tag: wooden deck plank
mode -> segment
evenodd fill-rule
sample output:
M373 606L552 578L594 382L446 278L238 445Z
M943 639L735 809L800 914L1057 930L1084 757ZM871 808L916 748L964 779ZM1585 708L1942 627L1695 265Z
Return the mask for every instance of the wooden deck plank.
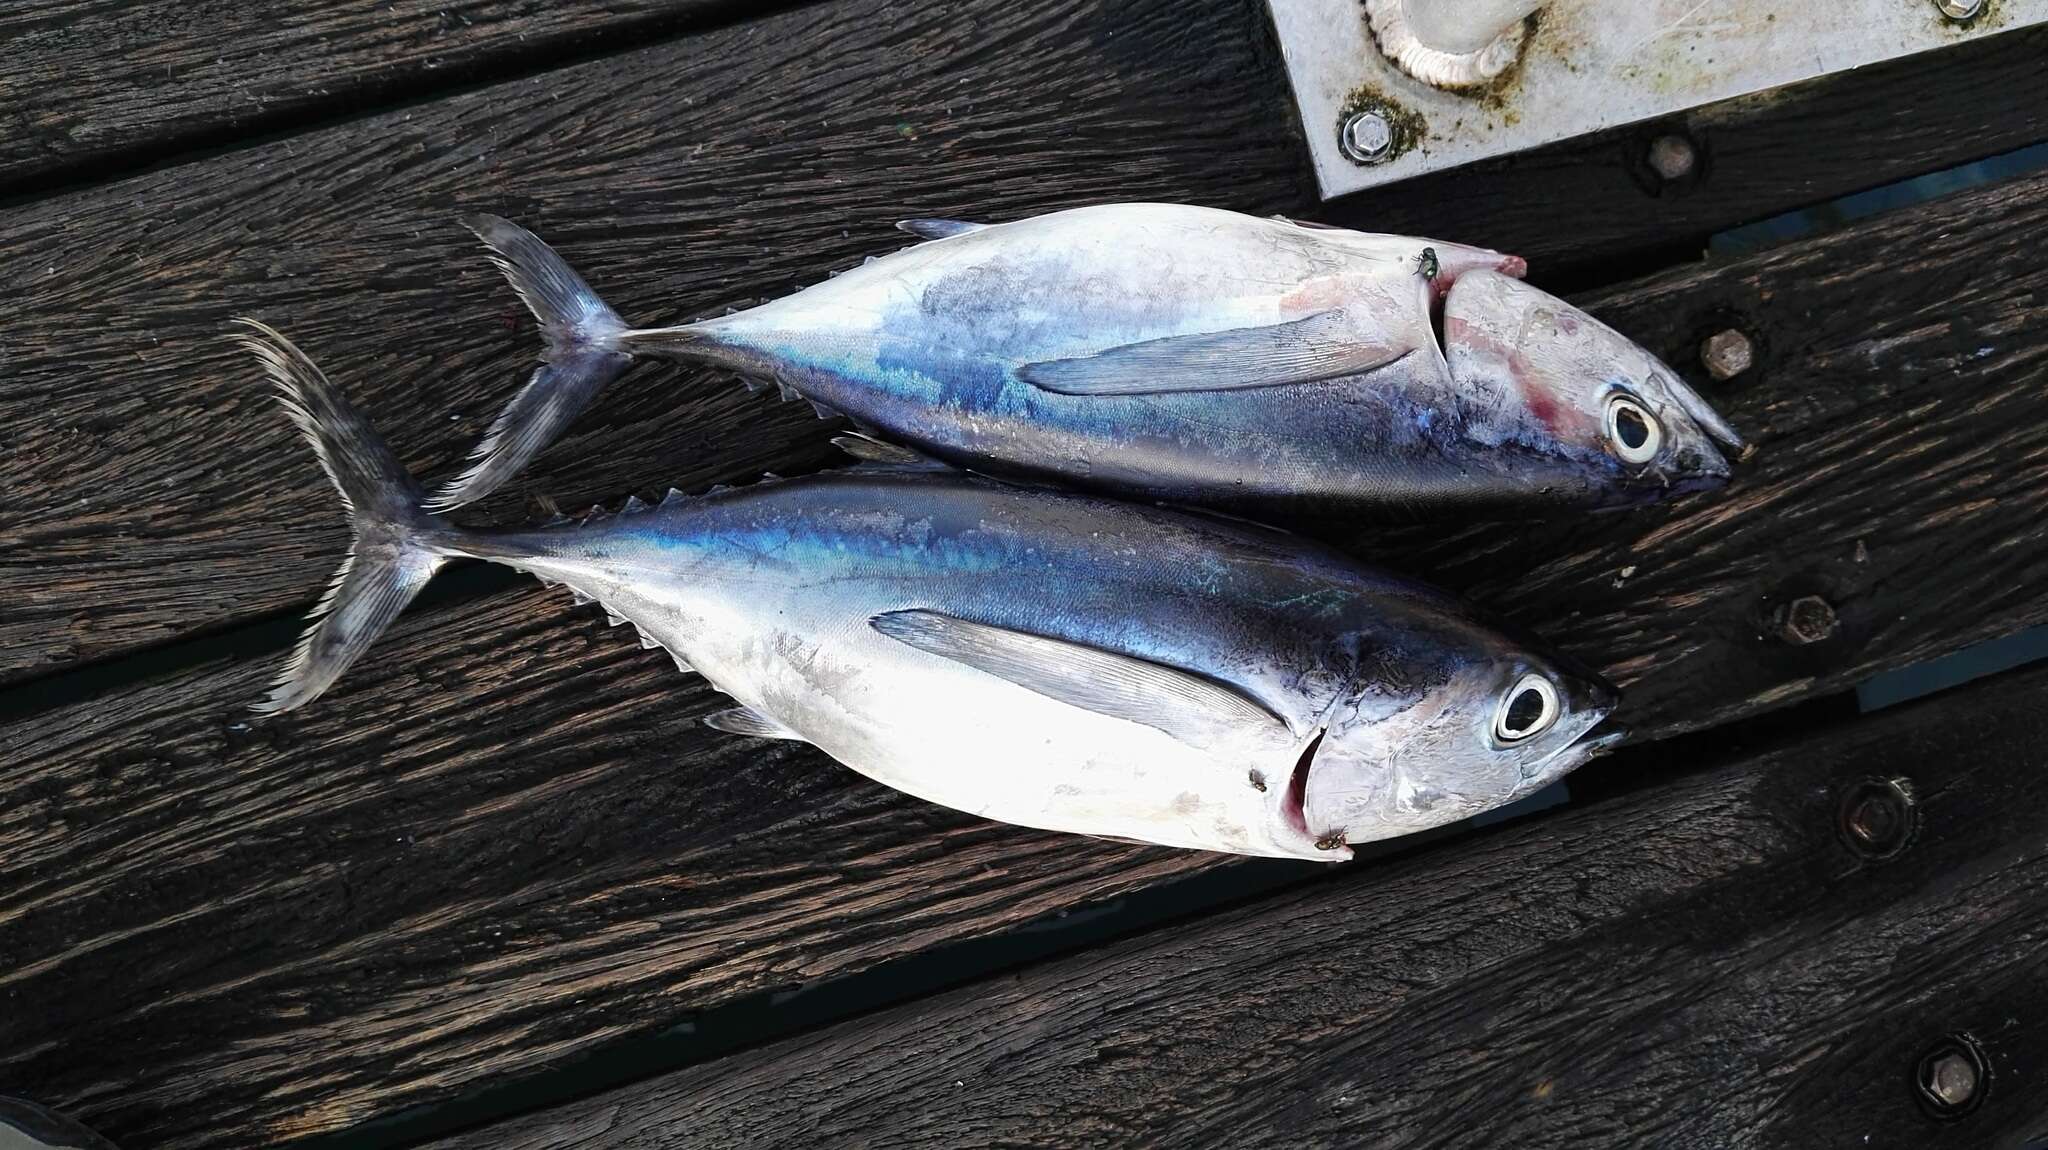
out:
M1254 2L1009 5L983 0L942 9L851 0L697 36L24 206L0 220L0 277L23 296L0 326L0 485L10 509L0 532L0 684L309 604L343 541L312 467L219 332L228 316L254 311L304 341L396 438L412 464L443 470L467 450L537 350L530 324L451 216L483 207L514 215L556 239L628 315L654 320L780 294L902 241L888 224L907 214L1006 218L1073 203L1151 197L1305 214L1316 209L1262 12ZM1353 223L1492 243L1534 255L1540 276L1915 171L2015 145L2042 129L2026 110L2048 93L2037 63L2048 36L2026 31L1955 49L1958 55L1864 70L1703 116L1711 176L1683 195L1647 196L1631 181L1628 140L1611 135L1387 190L1344 206ZM480 511L497 522L520 513L521 491L586 502L638 485L742 477L821 448L830 430L801 411L746 400L715 376L649 370L619 387L513 491ZM1910 109L1883 155L1849 129L1876 95Z
M2048 669L2033 669L1608 800L1317 882L1295 895L1051 962L436 1144L436 1149L916 1144L1434 1147L1855 1146L1914 1148L2014 1145L2048 1121L2041 1036L2048 1030ZM1867 863L1841 841L1837 804L1863 778L1905 775L1920 795L1920 834L1897 859ZM1919 1056L1952 1030L1980 1039L1994 1071L1979 1109L1950 1125L1922 1114L1908 1084Z
M471 0L458 6L424 0L222 3L195 5L186 0L54 0L0 9L0 110L0 193L93 173L100 166L148 161L323 114L340 114L512 68L541 66L568 53L619 44L732 8L722 0Z
M799 747L760 744L684 725L714 703L706 687L554 594L535 589L410 617L321 704L271 723L245 724L267 666L208 668L0 731L0 957L10 991L53 1006L34 1015L0 1015L0 1076L43 1099L76 1106L113 1132L180 1146L315 1133L522 1073L750 993L816 983L1211 867L1260 865L993 826L883 791ZM1868 674L2048 618L2048 388L2042 387L2048 340L2031 319L2046 276L2025 242L2048 212L2048 178L1965 195L1720 267L1681 269L1589 299L1602 313L1678 341L1729 309L1758 316L1762 377L1718 397L1761 448L1730 491L1639 514L1371 541L1467 587L1624 680L1627 721L1649 736L1708 726L1842 688ZM1772 604L1815 591L1831 598L1842 624L1834 638L1796 648L1765 636Z

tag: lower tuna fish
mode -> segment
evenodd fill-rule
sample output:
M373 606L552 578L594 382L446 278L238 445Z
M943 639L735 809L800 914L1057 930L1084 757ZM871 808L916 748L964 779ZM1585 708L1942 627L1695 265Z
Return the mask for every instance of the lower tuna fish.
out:
M636 356L655 356L721 366L848 417L875 435L960 466L1172 502L1250 510L1470 508L1476 506L1623 506L1723 483L1729 470L1713 442L1740 447L1735 431L1656 357L1572 305L1518 281L1524 261L1497 252L1417 238L1368 234L1182 205L1116 203L988 226L925 219L900 225L926 240L790 296L743 312L674 327L632 329L538 238L499 218L471 221L543 327L546 363L498 417L470 470L436 495L442 510L483 496L551 441ZM1439 346L1431 312L1440 306L1446 339Z
M258 354L348 505L356 539L333 589L261 711L288 711L320 695L451 558L503 563L595 601L736 701L707 722L727 732L809 742L863 775L930 801L1021 825L1217 851L1335 861L1351 857L1347 844L1400 835L1485 811L1548 785L1620 736L1588 734L1615 706L1616 693L1595 674L1481 623L1458 600L1352 563L1293 536L1223 519L1143 508L1093 496L1009 485L921 461L866 462L842 471L669 500L577 526L511 533L468 532L423 511L423 491L316 367L277 333L253 323L243 341Z

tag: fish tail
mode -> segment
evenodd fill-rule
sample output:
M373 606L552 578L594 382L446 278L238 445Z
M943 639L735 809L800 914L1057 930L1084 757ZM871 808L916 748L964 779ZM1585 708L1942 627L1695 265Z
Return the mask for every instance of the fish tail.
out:
M629 327L554 250L526 229L496 216L478 215L463 221L489 248L491 257L538 320L546 343L542 364L502 410L470 456L469 467L430 496L426 509L440 513L470 503L494 491L552 442L595 397L630 365L633 357L622 340Z
M279 332L255 320L241 319L234 339L257 357L277 388L279 400L310 443L348 511L354 536L348 553L324 595L309 617L309 626L265 698L253 708L261 714L292 710L318 697L381 634L456 551L461 532L424 512L422 489L379 436L310 359Z

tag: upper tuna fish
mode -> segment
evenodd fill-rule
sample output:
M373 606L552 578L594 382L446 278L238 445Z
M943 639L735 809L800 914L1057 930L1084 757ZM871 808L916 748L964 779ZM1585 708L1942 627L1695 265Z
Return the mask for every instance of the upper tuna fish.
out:
M991 480L912 458L664 502L584 525L502 535L465 531L424 512L422 490L319 371L277 333L255 324L244 340L261 358L348 504L356 536L348 561L274 692L259 710L290 710L320 694L451 557L506 563L593 600L738 702L710 725L750 735L806 740L866 776L932 801L1010 823L1220 851L1335 861L1351 857L1347 845L1438 825L1509 802L1551 782L1618 737L1587 734L1615 705L1614 691L1594 674L1488 627L1455 599L1364 568L1296 537L1237 522Z
M435 496L439 510L480 498L544 447L634 356L651 355L724 366L845 415L876 435L956 465L1171 502L1259 510L1303 507L1430 509L1497 505L1624 506L1723 483L1729 468L1714 444L1740 447L1736 432L1653 355L1572 305L1518 281L1520 258L1438 241L1348 231L1183 205L1116 203L993 225L915 219L899 226L928 240L747 312L672 327L631 329L543 242L507 221L485 216L470 222L539 319L548 342L545 364L493 424L470 470ZM1442 347L1431 321L1442 307Z

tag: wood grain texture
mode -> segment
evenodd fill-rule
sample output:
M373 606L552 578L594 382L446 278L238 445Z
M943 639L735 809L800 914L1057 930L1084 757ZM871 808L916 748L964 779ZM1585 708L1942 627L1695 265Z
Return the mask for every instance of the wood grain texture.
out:
M490 209L531 225L589 268L608 298L631 317L687 316L785 293L907 241L892 222L911 216L1004 216L1118 198L1173 198L1272 210L1301 204L1304 168L1283 123L1287 99L1259 54L1260 17L1248 6L1090 0L934 6L855 0L776 16L26 207L0 222L0 280L23 299L0 323L0 681L309 603L345 541L315 467L224 332L230 316L253 313L292 335L387 430L410 466L443 473L463 457L540 349L534 326L455 216ZM648 369L631 377L512 490L478 510L482 522L523 515L522 493L545 492L573 508L639 487L696 486L822 458L831 430L804 405L779 406L714 375Z
M342 540L315 471L220 332L228 316L254 312L298 338L393 435L411 464L445 473L468 449L538 349L530 322L451 217L469 209L507 213L557 241L626 315L653 322L779 295L903 241L888 225L898 217L1009 218L1076 203L1153 197L1304 215L1318 211L1261 7L1253 1L1011 4L982 0L936 8L853 0L676 41L17 208L0 221L0 277L16 298L0 329L0 683L310 604ZM1370 194L1338 211L1349 223L1490 243L1532 255L1539 273L1606 266L1621 254L2031 140L2048 84L2037 65L2048 36L2025 31L1701 114L1709 175L1685 193L1645 194L1633 181L1633 135L1610 134ZM647 369L618 387L513 490L479 510L486 522L515 516L522 494L544 492L573 507L638 486L695 485L821 457L831 426L737 393L717 376ZM1874 95L1896 107L1882 150L1868 144Z
M1214 867L1260 865L993 826L864 784L809 750L718 735L682 722L717 705L707 687L538 588L409 618L318 705L271 722L246 723L267 666L214 667L16 724L0 735L0 960L7 993L40 1009L0 1015L0 1079L83 1113L123 1139L175 1146L310 1134L520 1075L744 995L816 984ZM1719 723L1843 687L1867 674L2048 618L2048 417L2037 309L2045 275L2023 242L2048 208L2048 179L1979 192L1720 267L1681 270L1596 297L1602 312L1680 340L1700 316L1749 309L1765 351L1760 378L1719 396L1761 449L1729 491L1638 514L1453 533L1413 529L1358 542L1441 572L1624 680L1626 722L1653 737ZM1795 649L1764 635L1773 602L1820 591L1843 620L1835 638ZM1472 879L1453 859L1437 876L1448 899ZM1869 271L1872 250L1906 253Z
M2048 1129L2042 1040L2048 1024L2048 671L2035 669L1608 800L1368 868L1353 868L1253 907L1072 956L436 1144L437 1150L792 1145L1571 1147L2013 1146ZM1900 857L1868 863L1839 838L1838 803L1863 778L1907 776L1920 797L1920 833ZM1994 1075L1977 1111L1949 1125L1923 1114L1908 1084L1918 1057L1953 1030L1981 1041Z
M732 7L718 0L471 0L453 5L422 0L282 2L278 0L47 0L0 9L0 155L0 192L120 163L151 159L321 114L339 114L510 67L534 66L569 52L620 42Z

